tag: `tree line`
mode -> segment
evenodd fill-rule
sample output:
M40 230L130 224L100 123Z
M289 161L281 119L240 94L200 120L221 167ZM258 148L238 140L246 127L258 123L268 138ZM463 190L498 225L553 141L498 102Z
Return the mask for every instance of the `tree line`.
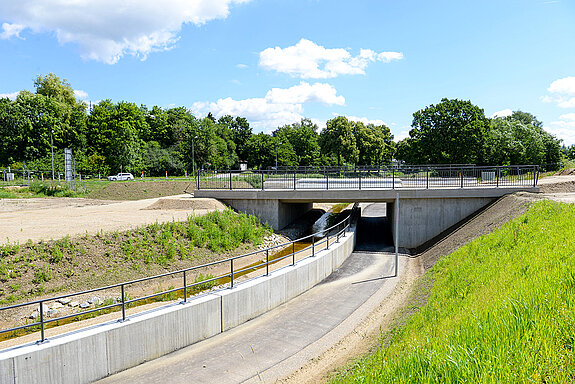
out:
M237 169L243 160L251 170L276 166L387 165L394 159L412 164L434 164L453 163L502 165L558 163L568 150L561 147L560 141L542 129L542 123L529 113L516 111L510 117L489 119L480 108L467 101L444 99L415 113L409 137L396 143L387 126L362 123L340 116L330 119L322 131L309 119L279 127L270 134L253 132L247 120L239 116L223 116L217 119L210 113L204 118L197 117L184 107L169 108L138 106L133 102L104 100L90 107L75 97L73 89L68 82L51 73L34 79L35 92L23 91L13 100L0 98L0 166L41 170L51 170L51 152L53 148L57 170L63 171L63 148L71 148L74 152L77 171L86 174L107 174L122 171L150 175L181 175L196 169Z

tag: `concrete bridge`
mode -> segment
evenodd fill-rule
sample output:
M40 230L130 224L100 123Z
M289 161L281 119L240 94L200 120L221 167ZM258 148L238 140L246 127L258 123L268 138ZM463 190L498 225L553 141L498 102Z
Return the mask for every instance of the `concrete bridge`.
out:
M248 174L221 172L215 177L220 183L212 183L208 177L202 180L204 185L198 180L197 190L193 193L197 197L208 197L220 200L238 211L254 214L277 230L283 228L312 208L314 202L372 202L387 203L387 215L395 239L396 221L400 233L398 246L410 249L418 247L504 195L520 191L537 192L538 169L533 166L509 167L423 167L382 172L366 171L341 172L332 170L324 175L313 172L313 176L309 177L297 170L281 174L273 173L252 173ZM262 181L255 185L254 180ZM244 180L252 181L249 185Z

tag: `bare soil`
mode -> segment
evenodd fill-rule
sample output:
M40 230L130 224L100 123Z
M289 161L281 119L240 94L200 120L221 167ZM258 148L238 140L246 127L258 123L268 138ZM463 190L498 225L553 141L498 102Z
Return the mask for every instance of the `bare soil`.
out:
M137 179L129 182L111 182L103 188L91 192L87 197L91 199L122 200L138 200L168 196L179 195L188 192L193 192L195 181L191 179L183 181L179 180L153 181L141 181Z
M190 215L202 215L214 210L222 210L226 207L221 203L212 199L195 199L189 195L185 194L171 197L166 202L158 198L132 201L118 201L69 198L11 199L0 199L0 244L13 243L25 244L28 240L35 242L43 240L57 239L69 236L93 235L101 231L121 231L156 222L179 221L184 220Z

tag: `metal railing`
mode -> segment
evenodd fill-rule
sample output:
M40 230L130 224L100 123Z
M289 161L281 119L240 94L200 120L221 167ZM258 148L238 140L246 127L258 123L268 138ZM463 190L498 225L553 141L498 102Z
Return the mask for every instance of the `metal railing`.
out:
M222 189L299 190L314 189L319 190L352 189L356 190L369 189L399 189L403 188L418 189L508 187L536 187L539 176L539 166L535 165L503 166L462 166L446 165L444 166L413 166L389 167L359 167L354 169L345 167L328 167L282 168L271 170L240 171L232 170L204 172L196 176L196 189Z
M233 257L176 271L93 289L16 304L0 308L0 313L25 307L36 306L38 313L37 321L27 324L5 329L0 329L0 335L25 329L39 328L40 334L39 343L45 342L46 338L45 332L47 324L58 323L65 319L86 317L91 314L104 311L121 311L120 322L127 319L126 309L139 303L173 293L182 293L181 303L185 304L188 300L190 293L200 293L206 285L210 291L213 285L220 289L232 289L237 283L237 279L252 272L262 271L260 275L247 277L246 280L269 275L270 267L286 259L290 259L290 265L309 257L315 257L316 253L329 247L344 237L359 215L359 209L356 204L346 218L332 226L310 235L285 243ZM57 317L47 317L49 304L61 300L114 289L119 295L115 303L98 306L94 308ZM181 286L136 298L129 298L126 292L127 288L136 284L166 278L180 276ZM215 277L204 279L190 283L188 279L193 272L203 268L226 264L229 264L229 272ZM265 260L238 267L238 261L258 254L265 255ZM278 257L272 257L274 252L285 251ZM298 244L310 243L302 248ZM298 260L298 254L303 256Z

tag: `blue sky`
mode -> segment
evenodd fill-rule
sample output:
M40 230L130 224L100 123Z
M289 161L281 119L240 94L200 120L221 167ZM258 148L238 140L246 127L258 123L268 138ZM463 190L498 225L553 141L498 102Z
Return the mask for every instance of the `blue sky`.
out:
M20 89L33 90L34 76L51 72L68 80L80 98L95 103L104 99L165 107L186 106L201 118L210 111L216 116L231 114L247 117L255 132L270 132L279 126L308 117L323 127L328 120L341 114L361 121L387 124L397 139L407 136L414 112L447 97L469 100L485 110L487 116L521 110L533 113L545 123L545 128L569 145L575 144L575 0L426 1L420 0L356 0L352 1L300 0L18 0L0 0L0 96L13 98Z

